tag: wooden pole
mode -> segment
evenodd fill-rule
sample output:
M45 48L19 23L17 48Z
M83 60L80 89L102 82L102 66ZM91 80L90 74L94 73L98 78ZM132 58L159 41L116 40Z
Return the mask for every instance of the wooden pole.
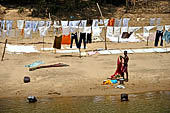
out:
M105 50L107 50L106 39L106 28L104 24L104 18L102 14L101 10L98 3L97 2L97 6L99 10L101 17L103 21L104 29L105 33L104 31L105 35L104 34L105 37Z
M43 52L44 50L44 35L43 37Z
M147 38L147 47L148 45L149 35Z
M7 38L5 41L5 44L2 57L1 61L3 61L3 60L5 53L7 41Z

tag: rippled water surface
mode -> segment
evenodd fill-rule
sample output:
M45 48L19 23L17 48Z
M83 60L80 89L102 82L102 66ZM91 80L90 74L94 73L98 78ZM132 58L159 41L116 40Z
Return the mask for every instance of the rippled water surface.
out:
M27 103L25 98L5 99L0 99L0 113L110 113L160 113L170 113L170 91L161 91L159 92L152 92L140 94L129 94L129 101L125 102L121 102L120 100L120 96L103 96L83 97L72 97L52 98L38 98L38 101L35 103Z

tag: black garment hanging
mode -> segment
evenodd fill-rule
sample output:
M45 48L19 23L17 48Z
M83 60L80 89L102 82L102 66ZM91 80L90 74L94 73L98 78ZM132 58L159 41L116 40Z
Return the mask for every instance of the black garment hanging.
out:
M84 49L86 49L86 33L80 33L79 48L80 50L82 41L83 40L84 45Z
M78 41L77 33L72 33L71 36L71 43L70 48L72 48L73 40L74 39L75 39L76 47L79 48L78 44L79 46Z
M92 39L91 36L92 38L91 33L87 33L87 43L92 43Z
M161 41L160 46L163 46L163 38L162 40L163 35L163 31L161 31L157 30L155 40L155 44L153 45L158 46L159 38L160 37L161 37Z
M60 49L61 49L61 47L62 35L60 36L55 36L53 47L53 48Z

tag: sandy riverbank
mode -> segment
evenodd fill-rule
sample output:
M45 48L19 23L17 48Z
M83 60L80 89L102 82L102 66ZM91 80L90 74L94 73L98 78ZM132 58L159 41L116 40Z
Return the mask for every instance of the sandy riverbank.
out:
M108 77L115 72L116 68L116 63L118 55L102 55L98 54L91 56L82 57L80 58L78 53L66 54L55 54L51 51L45 52L41 51L40 53L18 54L5 54L4 61L0 62L0 98L9 97L24 97L30 95L34 95L39 97L68 96L82 96L105 95L114 95L119 94L124 92L129 93L137 93L149 91L170 90L170 67L169 69L170 61L170 53L156 53L134 54L129 54L130 61L129 62L129 82L125 84L126 89L116 89L115 86L108 86L110 85L105 86L101 85L102 81ZM70 65L67 67L57 67L52 68L40 69L33 71L29 71L29 69L23 66L39 60L46 62L42 65L45 65L59 63L64 63ZM133 43L114 43L108 42L108 48L114 49L117 48L121 49L126 48L144 48L146 43L147 42ZM88 45L88 49L83 51L93 50L96 48L104 48L104 42L99 42ZM31 76L31 82L26 84L23 81L24 76ZM41 48L43 44L34 44L37 48ZM3 49L3 44L0 45L0 51L4 50ZM153 43L149 42L149 47L153 47ZM51 47L51 43L44 45L47 47ZM3 55L1 51L0 56Z

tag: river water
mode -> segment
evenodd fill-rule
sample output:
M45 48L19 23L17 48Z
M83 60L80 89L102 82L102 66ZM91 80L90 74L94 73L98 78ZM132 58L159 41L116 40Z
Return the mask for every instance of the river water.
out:
M101 96L81 97L69 97L49 98L38 98L38 101L35 103L27 103L25 98L12 98L0 99L0 113L110 113L160 113L170 113L170 91L160 91L158 92L150 92L139 94L129 94L129 101L123 102L120 101L120 95L118 96Z

